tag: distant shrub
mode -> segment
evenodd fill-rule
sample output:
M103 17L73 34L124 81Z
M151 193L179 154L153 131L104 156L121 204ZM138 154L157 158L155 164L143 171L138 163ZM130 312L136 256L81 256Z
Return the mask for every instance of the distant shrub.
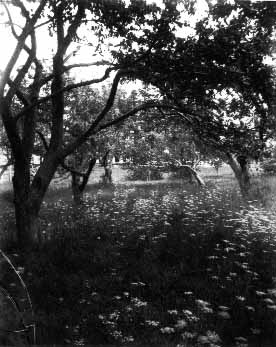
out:
M172 168L171 172L170 177L174 179L185 179L191 181L192 181L193 177L190 170L186 167L180 167L178 168Z
M129 168L128 167L129 172L128 179L131 180L140 180L144 181L151 180L159 180L163 178L161 170L157 167L150 167L142 166L138 165L140 166L133 166Z

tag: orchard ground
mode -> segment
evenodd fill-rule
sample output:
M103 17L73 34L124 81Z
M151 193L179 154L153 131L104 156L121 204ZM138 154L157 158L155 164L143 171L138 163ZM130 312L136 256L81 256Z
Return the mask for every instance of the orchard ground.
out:
M71 191L65 186L51 187L41 213L41 244L31 251L23 261L11 243L14 226L12 211L12 195L7 189L2 191L1 199L3 244L6 243L6 252L27 287L33 306L31 311L26 292L16 273L1 271L1 282L6 291L2 292L0 303L11 319L0 321L1 344L34 343L32 321L36 324L36 343L41 344L117 345L194 346L276 346L276 234L275 201L276 181L274 177L255 177L254 194L251 201L243 202L231 173L221 169L218 174L207 170L201 173L207 184L203 189L179 181L137 182L125 181L121 171L113 174L115 185L107 187L92 181L88 188L83 205L76 208L71 202ZM99 171L94 174L95 179L101 175ZM11 305L14 298L17 306Z

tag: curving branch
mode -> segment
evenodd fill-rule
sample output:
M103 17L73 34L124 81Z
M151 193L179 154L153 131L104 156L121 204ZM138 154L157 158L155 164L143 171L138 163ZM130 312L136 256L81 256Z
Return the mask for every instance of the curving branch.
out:
M103 76L99 78L89 80L80 82L78 83L70 84L61 89L56 92L41 98L27 107L25 108L16 115L14 119L16 123L20 118L26 114L32 109L37 106L49 100L53 97L61 93L68 92L74 89L102 82L107 79L110 75L110 73L116 68L114 67L110 67L112 68L107 68ZM52 75L51 77L49 80L52 80ZM45 83L45 78L44 81Z
M41 0L41 1L34 14L31 19L27 20L23 29L21 33L18 37L18 41L13 53L4 71L0 84L0 96L3 96L4 94L5 87L12 71L21 53L24 48L25 42L30 33L30 31L34 26L41 14L46 5L47 0ZM23 14L25 16L27 15L28 11L27 12L23 4L20 0L14 0L14 4L19 7L20 7ZM18 80L23 79L22 73Z
M111 66L112 64L107 61L103 61L105 60L97 62L91 63L85 63L75 64L64 66L63 73L68 71L74 68L83 67L98 66L102 66L107 65ZM40 85L42 86L46 84L51 81L53 77L53 73L51 73L45 77L41 80ZM115 69L115 66L112 68ZM94 82L97 83L99 82ZM92 81L91 79L90 81Z
M6 164L0 165L1 170L0 173L0 179L1 179L3 175L8 168L13 165L14 162L12 158L10 158Z
M76 14L67 31L67 35L64 37L63 48L62 46L63 51L62 54L64 55L68 47L72 41L81 23L83 18L85 17L86 1L82 0L79 0L78 3L78 9Z
M11 84L9 89L7 93L5 98L8 103L11 103L11 101L13 97L16 92L16 90L21 83L28 71L33 61L32 57L30 56L29 55L23 66L18 73L12 84ZM9 77L6 82L8 85L8 81L11 79Z
M155 108L162 110L162 108L165 109L175 109L175 107L171 105L167 104L161 104L152 102L148 102L140 105L127 112L121 116L100 126L99 129L99 131L103 130L107 128L117 124L123 121L137 113L144 110Z
M72 174L74 174L82 177L86 177L86 173L83 173L78 171L64 163L64 161L60 163L60 164L64 169ZM49 148L49 145L44 135L41 131L37 130L36 131L36 132L40 139L46 152L48 152Z
M129 76L133 71L131 70L127 70L121 69L123 70L119 70L114 78L111 89L109 95L109 96L104 107L100 113L98 115L94 121L87 130L83 133L73 142L67 145L59 154L60 156L64 158L71 153L78 147L82 144L92 135L98 132L100 127L100 123L112 107L113 105L117 90L120 80L123 77Z
M24 107L28 107L30 103L27 96L18 88L15 85L15 93L19 100L21 101L24 106ZM14 83L10 78L7 83L10 87L14 85Z
M40 139L46 151L47 153L49 149L49 146L45 137L41 131L37 130L36 131L36 132Z
M92 158L89 163L88 168L86 172L84 178L83 176L83 181L80 186L80 190L83 191L85 188L87 184L91 173L96 163L96 158Z
M26 8L22 1L20 0L13 0L12 3L17 7L21 9L21 12L24 17L28 20L29 18L29 12Z
M121 78L126 76L130 74L131 72L131 70L119 70L114 78L110 92L109 96L103 109L96 118L92 125L91 124L91 128L95 129L109 111L113 105L116 94L120 80Z
M11 29L11 31L14 37L18 40L19 40L19 36L16 32L15 27L15 25L22 29L24 29L23 28L13 22L11 14L7 5L5 4L7 3L3 3L4 6L7 13L9 19L8 24L10 25ZM34 60L36 64L39 64L39 62L36 57L33 53L32 49L30 49L25 43L23 47L23 49L30 55L32 55ZM33 35L33 31L34 31L33 29L32 33Z
M182 164L179 160L174 159L174 160L177 164L176 170L187 169L190 174L196 181L200 187L204 187L205 186L205 182L204 181L196 171L196 170L191 167L192 166Z
M11 14L7 5L4 1L3 4L3 5L7 13L8 17L9 20L7 24L9 24L11 28L12 33L15 38L18 39L18 34L17 34L15 29L15 25L20 27L21 30L23 30L23 28L13 22Z
M101 61L88 63L84 63L74 64L68 65L64 67L64 72L66 72L74 68L85 67L98 66L111 65L111 63L105 60L103 60Z

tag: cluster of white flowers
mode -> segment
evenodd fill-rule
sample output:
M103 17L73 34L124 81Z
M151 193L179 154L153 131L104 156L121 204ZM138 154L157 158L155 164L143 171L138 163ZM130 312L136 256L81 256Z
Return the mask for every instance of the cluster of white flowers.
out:
M210 346L214 347L215 345L218 346L217 344L221 342L221 340L219 336L216 332L212 331L207 331L205 335L200 335L197 340L200 344L204 345L208 344Z
M131 299L132 304L137 307L142 307L147 306L147 302L143 301L136 297L135 297Z
M204 313L213 313L213 309L210 307L210 303L209 302L198 299L197 298L196 302L200 311L202 311Z

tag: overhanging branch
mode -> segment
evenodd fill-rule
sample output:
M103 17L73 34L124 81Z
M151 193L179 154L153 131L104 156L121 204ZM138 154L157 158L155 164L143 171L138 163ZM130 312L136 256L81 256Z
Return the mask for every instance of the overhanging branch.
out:
M98 115L95 120L85 132L78 137L75 141L71 143L65 148L61 151L60 156L64 158L71 153L78 147L82 144L92 135L98 132L99 130L101 120L102 121L113 105L117 90L120 80L122 77L130 75L132 71L131 70L127 70L121 69L123 70L119 70L114 78L111 89L109 95L109 96L104 107L100 113Z
M111 71L115 69L115 68L111 67L113 68L107 68L103 76L99 78L80 82L78 83L70 84L54 93L41 98L29 106L25 108L21 111L15 116L15 122L16 122L29 111L35 107L49 100L53 97L59 94L64 92L68 92L74 89L102 82L109 77Z
M60 164L65 170L71 173L78 175L82 177L84 177L87 175L84 173L82 173L69 166L62 161ZM41 131L37 130L36 131L36 132L40 139L46 152L48 152L49 148L49 145L45 137Z
M98 66L111 65L111 63L105 60L103 60L101 61L88 63L84 63L74 64L68 65L64 67L64 72L66 72L74 68L85 67Z
M127 112L121 116L111 121L104 124L99 127L99 131L103 130L107 128L117 124L123 121L137 113L141 111L154 108L161 109L175 109L175 107L171 105L162 104L156 103L144 103L140 105Z

